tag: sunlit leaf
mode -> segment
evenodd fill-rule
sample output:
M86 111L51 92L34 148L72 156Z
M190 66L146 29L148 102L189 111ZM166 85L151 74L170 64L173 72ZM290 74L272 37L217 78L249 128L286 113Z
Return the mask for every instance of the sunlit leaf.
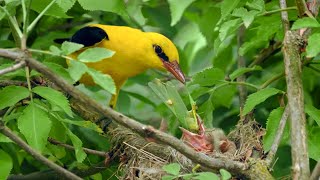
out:
M185 0L181 1L173 0L168 0L169 5L171 13L171 26L174 26L181 18L185 10L191 3L195 1L196 0Z
M20 86L8 86L0 90L0 109L3 109L7 107L12 106L23 99L27 98L30 94L28 89L24 87Z
M0 179L7 179L7 177L8 177L10 173L12 168L13 168L13 163L11 158L6 152L1 149L0 150L0 165L1 169L0 174Z
M104 89L111 93L111 94L115 94L116 92L116 87L114 82L111 76L110 75L101 73L101 72L91 68L89 68L88 67L87 72L93 79L93 81Z
M77 57L79 61L84 62L97 62L107 58L109 58L113 56L115 52L107 49L105 48L95 47L97 48L89 48L84 51L80 54L79 53L78 57Z
M180 174L179 173L181 168L179 164L177 163L173 163L166 165L161 168L169 174L176 175Z

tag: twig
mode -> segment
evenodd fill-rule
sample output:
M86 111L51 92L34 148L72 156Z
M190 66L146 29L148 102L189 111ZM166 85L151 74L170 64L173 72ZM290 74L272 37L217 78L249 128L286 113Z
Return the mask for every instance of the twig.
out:
M48 141L52 144L60 146L70 150L74 150L75 148L72 146L58 141L52 138L48 138ZM105 157L109 154L107 152L99 151L91 149L85 148L83 148L84 152L88 154L98 155L99 156Z
M262 50L252 63L248 66L250 68L256 65L260 64L272 55L273 55L277 53L281 50L282 43L280 42L276 42L274 43L270 43L269 47L266 48Z
M275 76L270 79L269 79L264 83L260 86L260 89L264 89L265 88L272 83L277 80L285 76L285 75L284 71L283 73L281 73Z
M302 75L302 65L300 57L300 50L301 36L296 32L291 31L287 31L285 34L283 49L285 70L286 76L287 89L288 101L288 105L290 110L291 128L291 147L292 157L293 167L292 165L293 173L293 179L308 179L310 175L309 164L308 152L306 132L306 119L304 111L304 97L301 77Z
M298 14L300 18L301 18L306 15L312 16L312 15L309 11L306 5L305 0L295 0L296 2L296 3L298 10Z
M290 24L287 11L282 11L281 14L281 18L284 30L286 33L289 29L290 31ZM280 8L282 9L287 8L286 0L279 0L280 4Z
M241 112L245 104L245 102L247 98L247 90L246 86L239 85L237 88L238 88L239 94L239 100L240 106ZM238 35L237 43L239 49L242 46L245 32L245 27L242 25L239 30ZM246 67L246 62L244 57L239 55L238 54L238 59L237 68L242 68ZM244 74L237 78L237 82L245 82L246 80L246 75Z
M32 156L37 160L45 165L49 167L58 173L64 176L69 179L76 180L81 180L81 178L72 173L65 169L52 162L36 151L34 150L18 136L14 134L11 130L3 125L1 121L0 123L0 132L9 138L19 146Z
M14 64L14 65L7 68L3 69L0 70L0 75L2 75L13 71L17 71L16 70L21 68L25 66L25 62L23 61L21 61L16 64Z
M54 74L51 70L36 60L31 58L27 58L25 59L29 66L46 76L50 81L54 83L58 86L64 91L71 95L81 103L85 104L89 107L102 114L103 116L111 118L121 125L141 135L141 136L156 139L158 142L166 144L170 146L178 151L187 157L195 163L199 163L201 165L206 168L213 169L218 169L223 168L231 172L236 173L244 173L247 167L246 164L228 159L213 158L206 155L202 153L198 153L178 139L172 136L155 129L153 127L144 125L120 113L115 111L109 107L105 107L95 101L71 85L63 79ZM15 58L22 55L20 53L14 52L4 49L0 49L0 56L6 57L10 59L17 59Z
M276 134L276 136L271 147L270 152L269 150L268 155L265 161L266 161L267 165L270 167L271 164L277 151L279 145L281 141L282 136L285 126L287 120L289 116L289 106L287 106L284 111L281 118Z
M319 180L320 176L320 162L318 161L312 172L310 179L311 180Z
M260 16L264 16L279 12L291 10L297 10L297 7L293 6L295 7L289 7L281 9L283 8L279 9L277 9L269 11L267 11L261 14Z
M37 179L40 180L44 179L57 180L64 180L67 178L62 177L59 174L52 170L44 170L44 171L29 173L31 174L21 175L10 175L8 178L8 180L33 180ZM108 166L108 164L106 165L104 161L99 163L98 163L86 169L75 169L71 171L73 173L79 176L80 177L87 177L96 174L105 170Z

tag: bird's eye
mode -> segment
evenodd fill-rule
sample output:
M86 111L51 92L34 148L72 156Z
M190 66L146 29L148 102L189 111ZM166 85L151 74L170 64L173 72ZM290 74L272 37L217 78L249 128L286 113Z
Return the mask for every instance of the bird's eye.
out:
M158 54L164 53L163 52L162 48L158 45L153 45L154 51Z

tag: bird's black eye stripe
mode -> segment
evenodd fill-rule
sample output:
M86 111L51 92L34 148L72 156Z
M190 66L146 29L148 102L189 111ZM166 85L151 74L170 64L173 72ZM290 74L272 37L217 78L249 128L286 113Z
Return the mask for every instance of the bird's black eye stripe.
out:
M153 45L154 50L157 55L163 60L165 61L169 61L169 59L166 55L162 49L159 45Z

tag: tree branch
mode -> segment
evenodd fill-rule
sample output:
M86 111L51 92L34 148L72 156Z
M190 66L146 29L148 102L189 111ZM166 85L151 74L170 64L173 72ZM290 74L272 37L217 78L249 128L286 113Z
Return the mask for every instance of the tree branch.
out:
M281 118L276 134L276 136L271 147L270 152L269 150L268 155L265 161L266 161L267 165L270 167L271 164L277 151L279 145L281 141L282 136L286 123L287 120L289 116L289 106L287 106L284 111Z
M69 179L76 180L81 180L81 178L72 173L65 169L52 162L36 151L34 150L18 136L13 133L10 129L4 126L2 122L0 122L0 132L9 138L19 146L32 156L37 160L55 171L61 175Z
M16 64L14 64L14 65L7 68L3 69L0 70L0 75L2 75L10 72L15 71L18 69L20 69L20 68L25 66L25 62L23 61L21 61Z
M301 78L302 74L302 65L300 55L301 36L297 32L291 31L287 31L285 34L283 49L285 70L286 76L287 87L288 101L288 105L290 110L291 128L291 148L293 164L293 179L308 179L310 175L309 164L308 152L306 132L306 119L304 111L304 98L302 82Z
M75 148L72 146L71 145L60 142L52 138L48 138L48 141L52 144L63 147L70 150L74 150ZM83 148L84 152L88 154L91 154L103 157L106 157L108 154L108 152L99 151L91 149L85 148Z
M120 113L115 111L109 107L105 107L93 100L89 97L71 85L63 79L57 76L48 68L36 60L32 58L25 58L25 60L30 67L36 70L44 75L52 82L64 91L72 96L80 102L78 103L83 103L94 110L100 113L105 117L111 118L121 125L135 132L144 137L152 138L157 140L158 142L166 144L170 146L178 151L190 159L195 163L199 164L206 168L213 169L219 169L223 168L231 172L239 174L244 174L247 167L246 164L240 162L227 159L213 158L206 155L202 153L198 153L178 139L168 134L162 132L153 128L153 127L144 125L132 119L127 117ZM6 57L10 59L15 59L22 55L19 53L4 49L0 49L0 56Z

